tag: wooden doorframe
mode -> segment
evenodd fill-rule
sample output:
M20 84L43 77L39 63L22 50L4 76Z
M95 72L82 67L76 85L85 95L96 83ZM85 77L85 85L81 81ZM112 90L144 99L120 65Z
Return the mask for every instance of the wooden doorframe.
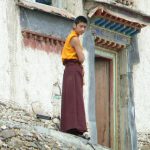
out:
M112 60L113 64L113 126L111 130L113 130L113 136L112 149L113 149L117 150L118 146L118 130L117 132L118 126L118 121L117 121L118 111L117 104L118 106L117 94L118 96L117 90L118 86L117 88L118 83L117 85L118 75L117 77L118 73L117 74L118 70L117 67L118 69L117 61L118 63L118 54L117 52L106 49L99 47L96 46L95 49L95 55L106 58Z

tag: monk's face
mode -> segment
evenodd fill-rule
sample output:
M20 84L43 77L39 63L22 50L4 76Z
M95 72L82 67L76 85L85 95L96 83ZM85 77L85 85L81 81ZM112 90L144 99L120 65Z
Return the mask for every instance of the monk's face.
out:
M85 31L87 27L87 24L82 22L81 22L77 24L75 24L74 28L77 33L77 34L82 35Z

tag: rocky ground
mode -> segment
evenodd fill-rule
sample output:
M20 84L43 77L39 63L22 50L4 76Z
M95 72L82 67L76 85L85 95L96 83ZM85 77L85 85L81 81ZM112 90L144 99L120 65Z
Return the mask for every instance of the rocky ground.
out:
M150 133L138 133L138 150L150 150Z
M33 150L95 150L106 150L106 149L100 146L91 144L90 141L84 139L76 136L59 132L59 125L60 123L59 118L52 118L51 120L37 119L35 115L34 114L30 114L15 104L5 104L1 102L0 103L0 150ZM138 133L138 150L150 150L150 134L146 133Z
M21 109L17 106L10 104L5 104L0 102L0 149L3 150L8 150L6 149L15 150L90 150L94 149L99 150L106 150L106 149L98 145L93 145L87 140L83 139L83 138L68 134L63 133L58 131L59 127L59 119L57 118L52 118L52 120L49 120L37 119L35 115L27 113L25 110Z

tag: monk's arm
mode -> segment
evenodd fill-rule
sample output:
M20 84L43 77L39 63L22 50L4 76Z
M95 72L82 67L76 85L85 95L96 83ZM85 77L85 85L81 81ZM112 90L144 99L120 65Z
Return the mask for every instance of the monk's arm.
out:
M75 49L77 53L78 58L81 63L83 63L85 59L82 46L81 47L80 41L78 37L73 37L70 42L71 42L71 44Z

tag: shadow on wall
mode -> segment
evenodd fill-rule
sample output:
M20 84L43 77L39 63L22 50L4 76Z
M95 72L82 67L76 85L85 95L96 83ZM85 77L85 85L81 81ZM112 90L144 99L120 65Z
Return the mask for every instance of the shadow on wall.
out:
M132 71L133 65L139 64L137 63L140 63L139 49L138 47L137 36L134 36L131 41L131 47L129 53L129 57L131 68Z

